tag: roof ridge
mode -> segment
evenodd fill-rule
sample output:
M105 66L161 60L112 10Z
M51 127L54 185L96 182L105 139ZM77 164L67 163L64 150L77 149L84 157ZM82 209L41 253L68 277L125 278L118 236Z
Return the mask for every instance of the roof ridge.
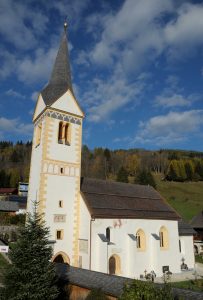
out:
M145 199L156 200L160 200L160 198L147 197L139 196L132 196L121 194L116 194L106 193L90 192L86 191L82 191L82 193L90 194L101 195L116 196L118 196L128 198L138 198Z

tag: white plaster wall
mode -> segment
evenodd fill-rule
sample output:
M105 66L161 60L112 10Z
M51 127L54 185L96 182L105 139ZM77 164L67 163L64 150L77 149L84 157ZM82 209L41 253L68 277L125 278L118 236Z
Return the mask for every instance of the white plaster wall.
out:
M36 134L36 128L34 128L33 141L30 170L29 185L28 197L27 204L27 211L31 213L32 213L33 209L33 201L39 200L38 199L39 188L40 180L40 173L42 161L42 152L43 138L41 138L41 142L40 143L37 147L35 146ZM42 126L41 137L43 137L44 131L44 119L42 122Z
M44 110L46 106L42 97L41 94L40 94L38 98L34 114L33 119L35 120L36 117L39 116L40 113Z
M92 269L97 271L104 272L108 272L108 260L112 254L117 254L121 259L121 275L124 276L139 278L140 274L144 275L144 271L150 272L153 269L158 276L162 276L162 266L168 265L172 273L180 273L180 265L179 260L180 260L178 240L179 242L177 222L175 221L159 220L137 220L125 219L121 220L103 219L97 219L93 222L92 229ZM151 234L155 233L159 236L159 230L161 226L165 226L167 228L169 235L169 248L166 250L160 250L159 240L155 240ZM136 242L131 239L128 234L132 234L136 235L137 229L141 229L145 232L146 238L146 250L142 252L136 248ZM101 241L98 235L100 233L106 234L106 228L111 226L111 239L112 245L107 246L107 243Z
M76 101L72 95L70 91L68 91L56 101L52 104L52 107L59 110L71 113L82 117L83 115L83 114Z
M193 269L195 265L194 251L193 240L193 236L180 236L181 245L180 260L180 264L182 263L181 259L183 258L185 259L184 263L187 264L187 265L189 269Z
M90 214L82 197L81 195L80 198L80 228L79 239L89 240L88 241L88 251L86 254L84 251L80 251L78 255L82 256L82 268L89 269L89 264L90 246L90 222L91 218Z
M54 245L54 254L60 251L65 252L69 256L70 260L72 256L73 238L74 214L74 205L76 186L76 181L75 177L70 177L59 175L48 175L47 184L46 206L45 213L45 220L47 225L50 229L50 239L57 241ZM66 214L66 222L54 222L54 214ZM61 229L65 232L62 240L57 240L56 239L56 231ZM59 206L59 200L63 200L63 206L61 209Z
M59 124L60 120L54 119L54 123L52 128L53 132L53 136L49 144L49 149L50 149L48 158L54 160L58 160L66 162L74 163L78 163L77 158L77 153L76 148L78 144L78 137L76 133L76 128L78 128L82 125L79 125L71 123L71 142L70 146L68 145L59 144L58 141L58 132Z

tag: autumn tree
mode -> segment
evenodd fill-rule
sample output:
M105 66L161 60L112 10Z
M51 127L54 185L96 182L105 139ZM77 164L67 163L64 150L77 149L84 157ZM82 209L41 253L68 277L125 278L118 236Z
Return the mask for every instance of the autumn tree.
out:
M126 170L130 176L135 176L138 170L140 165L140 161L137 154L128 154L130 155L126 156L124 163L124 166Z

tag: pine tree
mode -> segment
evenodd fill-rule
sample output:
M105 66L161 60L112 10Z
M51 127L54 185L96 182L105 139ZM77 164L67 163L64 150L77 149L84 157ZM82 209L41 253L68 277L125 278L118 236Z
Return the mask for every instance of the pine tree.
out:
M121 182L129 183L128 182L128 174L125 168L123 167L121 167L118 172L116 181Z
M187 180L193 180L194 178L194 165L192 160L189 160L185 162L185 169L187 177Z
M56 299L58 292L56 285L57 279L53 264L50 261L52 254L52 249L48 242L49 230L45 225L41 217L37 212L37 204L33 213L34 214L28 216L27 221L24 228L21 230L19 238L14 248L10 253L10 257L12 264L5 275L4 280L3 299L16 300L47 300Z
M140 170L135 178L135 181L134 182L138 184L145 185L149 185L155 188L156 190L156 183L152 174L150 171L143 169L145 170Z

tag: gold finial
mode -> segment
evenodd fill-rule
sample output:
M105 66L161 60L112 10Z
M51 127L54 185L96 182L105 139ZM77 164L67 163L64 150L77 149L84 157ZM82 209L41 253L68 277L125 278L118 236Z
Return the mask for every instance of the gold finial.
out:
M66 32L68 25L67 21L65 21L64 24L64 28L65 32Z

